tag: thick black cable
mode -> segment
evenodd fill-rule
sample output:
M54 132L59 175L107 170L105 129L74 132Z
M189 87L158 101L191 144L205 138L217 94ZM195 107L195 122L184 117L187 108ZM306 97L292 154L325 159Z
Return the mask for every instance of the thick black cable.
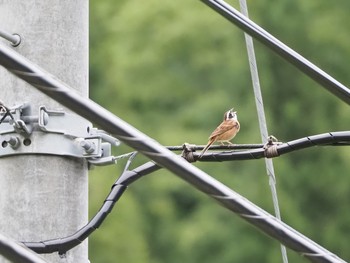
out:
M28 247L38 253L47 253L58 252L62 254L78 245L100 226L107 216L112 210L114 206L129 185L144 176L152 173L162 168L153 162L148 162L130 171L126 169L119 178L113 185L110 192L105 200L103 205L98 212L89 223L72 235L65 237L51 240L36 242L22 242ZM307 137L285 143L281 149L289 149L282 154L314 146L337 145L342 145L342 143L348 143L350 146L350 131L348 132L336 132L317 135ZM217 153L211 162L217 160L221 157L218 157L219 153ZM178 147L184 148L184 146L171 146L170 148L178 149ZM256 159L257 156L251 155L251 159ZM208 153L202 156L211 156L212 154ZM235 153L231 153L232 156L236 157ZM264 151L263 147L261 147L260 151ZM262 154L259 158L265 158ZM128 168L128 162L125 167ZM131 157L135 156L135 152ZM238 159L230 159L234 161Z
M155 171L162 168L152 162L148 162L131 171L129 170L125 170L117 181L112 185L111 190L100 209L92 219L83 227L73 234L66 237L43 241L37 242L23 242L23 244L37 253L50 253L57 252L60 254L64 254L71 249L78 245L86 239L93 232L100 227L102 223L106 218L129 185L142 177Z
M194 160L206 162L219 162L223 161L246 160L250 160L264 158L275 157L295 151L315 146L343 146L345 145L350 146L350 131L340 131L336 132L332 132L315 135L302 138L284 143L275 143L269 146L251 150L241 151L210 152L208 152L199 159L198 158L200 154L195 152L192 153ZM269 147L274 147L276 151L275 156L269 156L268 151Z
M85 118L99 126L107 132L114 135L119 139L129 146L153 160L159 165L167 169L207 195L215 199L226 208L238 214L244 219L258 228L265 233L314 262L345 262L329 251L274 217L231 189L170 151L151 138L147 136L113 114L94 102L86 98L82 97L71 89L65 84L61 82L14 51L0 44L0 64L17 76L35 87L44 93Z
M295 66L304 73L313 79L329 91L348 104L350 104L350 89L335 79L312 63L292 49L280 41L251 20L243 15L241 13L225 2L221 0L200 0L234 24L269 48Z
M105 200L103 205L96 215L92 219L88 224L72 235L67 237L37 242L23 242L27 247L38 253L50 253L57 252L60 254L65 254L69 250L78 245L82 242L94 231L98 228L107 216L111 211L114 205L126 189L126 186L118 184L120 185L113 185L111 191Z

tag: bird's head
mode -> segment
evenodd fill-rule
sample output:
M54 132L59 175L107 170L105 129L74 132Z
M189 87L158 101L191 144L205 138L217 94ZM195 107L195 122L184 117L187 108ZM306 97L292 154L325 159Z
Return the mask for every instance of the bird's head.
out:
M231 109L225 113L224 118L224 120L236 120L237 122L237 113L233 108Z

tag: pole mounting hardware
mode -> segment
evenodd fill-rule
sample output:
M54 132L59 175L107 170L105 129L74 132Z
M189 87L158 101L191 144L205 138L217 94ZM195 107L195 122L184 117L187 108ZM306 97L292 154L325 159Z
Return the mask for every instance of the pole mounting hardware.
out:
M92 124L78 115L67 113L61 110L49 110L44 106L40 106L37 115L32 115L32 110L30 104L26 103L8 109L8 112L0 112L0 119L3 119L0 125L0 158L9 156L30 154L68 156L68 157L85 158L90 164L97 165L105 165L114 163L115 159L111 154L111 147L120 145L119 140L101 130L92 127Z

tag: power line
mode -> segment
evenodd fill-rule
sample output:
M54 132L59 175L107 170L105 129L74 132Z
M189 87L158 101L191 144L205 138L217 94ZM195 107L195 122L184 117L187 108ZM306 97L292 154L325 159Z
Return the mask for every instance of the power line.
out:
M210 152L205 154L198 160L199 153L195 152L191 152L192 156L192 159L200 161L209 162L222 161L245 160L250 160L264 158L271 158L275 157L295 151L311 147L318 146L350 146L350 131L340 131L336 132L332 132L320 134L309 136L294 140L283 143L276 143L268 144L264 147L256 149L241 151Z
M0 64L14 74L65 106L91 121L106 131L114 135L123 142L151 159L161 166L167 169L207 195L215 199L225 207L241 216L245 220L255 226L268 235L278 240L282 243L314 262L345 262L334 254L314 242L249 201L242 196L196 167L192 165L182 158L176 155L154 140L94 102L87 98L81 96L72 90L69 86L58 80L14 51L0 44Z
M9 238L1 234L0 235L0 254L4 256L9 260L12 262L33 263L43 263L48 262L32 251L25 247L20 243Z
M137 180L147 175L155 172L162 168L154 162L148 162L132 170L128 170L129 164L136 154L136 152L133 152L125 154L115 158L117 159L130 157L122 174L115 182L112 186L110 192L107 196L101 207L94 217L83 227L74 233L68 236L55 239L41 241L39 242L23 242L26 246L38 253L50 253L57 252L62 254L78 245L91 235L96 229L98 229L107 217L128 187ZM347 140L350 146L350 132L348 132L348 136L341 135L341 134L333 136L331 140L333 144ZM186 145L180 146L169 146L169 148L178 150L181 147L184 151L182 156L186 158L186 151L195 149ZM313 136L316 137L321 138L325 144L328 141L326 137L318 135ZM295 141L302 141L304 145L306 142L300 139ZM300 150L304 148L299 147L294 150ZM199 150L203 149L203 145L197 149ZM311 146L318 146L315 142Z
M336 96L348 104L350 104L350 89L319 68L292 49L273 36L265 30L222 0L200 0L222 15L231 22L250 35L295 66L300 70Z

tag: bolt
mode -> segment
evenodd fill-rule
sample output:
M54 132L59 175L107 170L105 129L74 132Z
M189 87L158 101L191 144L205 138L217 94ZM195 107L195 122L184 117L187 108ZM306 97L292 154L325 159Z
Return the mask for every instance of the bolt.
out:
M96 146L93 142L89 142L89 141L84 140L80 142L80 146L84 149L86 153L93 153L95 151L96 147Z
M11 136L7 141L8 144L14 149L18 148L20 144L20 140L17 138L19 137Z

